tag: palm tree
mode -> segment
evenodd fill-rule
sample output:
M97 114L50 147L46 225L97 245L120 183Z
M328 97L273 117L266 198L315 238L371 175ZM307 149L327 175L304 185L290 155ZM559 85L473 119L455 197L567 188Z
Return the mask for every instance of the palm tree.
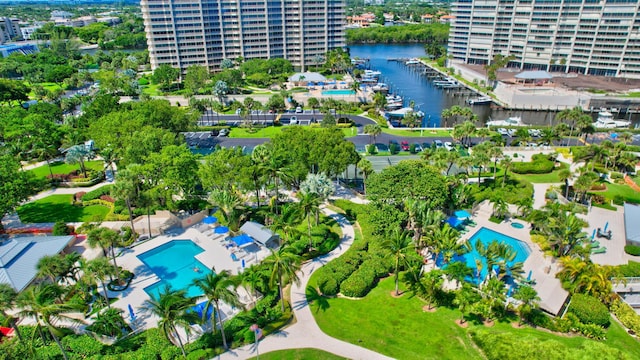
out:
M447 223L443 227L436 230L434 235L436 240L435 243L436 260L442 253L442 259L444 263L449 263L455 255L461 254L465 252L464 244L459 242L459 232Z
M540 299L537 294L536 290L531 287L532 286L519 286L517 290L514 295L514 299L521 301L521 303L518 308L519 313L520 317L519 325L523 324L525 316L537 307L537 303Z
M483 143L484 142L486 138L490 136L491 132L488 128L484 127L483 127L476 129L475 134L475 135L481 137L481 143Z
M504 158L504 154L501 147L493 146L494 147L490 147L488 153L489 157L493 158L494 163L493 168L493 177L494 181L496 180L497 166L498 161L499 161Z
M512 167L513 163L513 162L510 156L506 155L503 158L500 163L504 170L504 172L502 182L502 187L504 187L505 182L509 169Z
M490 161L489 150L490 146L485 143L478 145L473 148L472 159L473 164L478 167L478 187L481 183L481 174L482 170L486 164Z
M260 291L264 292L266 287L268 284L267 274L265 274L264 269L254 264L244 270L241 274L241 282L243 286L251 294L252 294L254 306L256 302L258 297L258 292Z
M298 283L299 279L296 273L300 265L300 257L292 252L291 248L282 245L277 251L270 250L271 254L261 263L269 269L270 274L269 281L271 287L277 282L279 290L279 294L281 301L281 309L283 313L285 310L285 302L283 288L288 279Z
M473 305L479 301L479 297L475 290L468 284L464 284L456 293L453 302L453 304L458 306L458 309L461 313L460 324L463 324L465 321L465 315Z
M490 199L493 208L492 212L492 216L500 218L505 218L508 214L508 205L505 200L505 196L502 190L497 190L499 191L494 191Z
M432 309L432 306L435 300L438 293L441 289L443 282L443 273L440 269L435 269L428 272L424 275L420 281L422 284L422 288L424 291L423 295L427 301L428 309Z
M490 278L485 284L482 288L483 299L488 306L486 316L487 321L492 321L495 317L495 311L497 307L502 305L505 300L505 283L496 278Z
M360 90L360 84L358 81L354 81L350 86L350 91L351 89L354 93L354 100L358 101L357 100L357 94Z
M129 219L132 231L135 233L135 229L133 219L133 210L132 203L137 196L137 174L133 173L129 168L118 171L117 180L112 189L112 195L117 199L124 200L125 204L127 207L129 215Z
M63 299L65 292L63 288L55 284L47 283L41 283L31 286L19 294L16 301L18 306L21 310L19 314L23 317L31 317L36 320L37 328L44 342L44 335L41 328L45 326L52 337L61 350L64 359L68 360L67 354L58 337L62 333L53 325L53 321L60 321L63 319L79 322L79 320L68 317L65 313L81 309L82 304L69 303L65 303Z
M177 326L183 327L188 334L190 328L190 324L199 322L198 315L194 312L189 311L195 304L196 299L187 296L186 290L172 290L168 285L156 296L151 294L151 299L145 301L142 311L149 312L159 318L158 326L169 341L173 343L176 339L182 352L186 358L186 354L182 340L177 330Z
M51 167L50 160L55 157L58 153L57 147L42 140L38 140L34 145L33 152L35 156L46 161L50 174L52 181L54 176Z
M39 259L36 265L37 272L38 276L44 278L48 278L50 282L55 283L61 275L65 266L65 262L63 257L59 255L46 255Z
M22 342L22 336L20 331L13 317L9 315L6 311L11 309L15 306L17 294L15 290L9 284L5 283L0 283L0 314L4 319L8 319L10 325L14 330L18 336L18 337Z
M550 217L546 225L542 229L544 234L547 235L551 246L555 251L558 257L580 253L582 248L581 244L588 243L588 235L581 230L584 226L584 221L580 219L573 214L567 214L562 212L556 216Z
M565 183L565 193L563 197L568 198L569 185L569 181L572 177L572 173L570 169L566 167L566 169L561 170L558 172L558 176L559 180Z
M91 158L93 155L93 150L89 149L83 144L79 145L75 145L69 148L64 151L66 153L65 158L65 162L72 164L79 164L81 172L83 173L85 178L87 177L85 162L86 158Z
M265 168L265 171L272 180L273 180L275 188L275 199L274 206L276 215L278 213L279 191L279 182L283 179L287 177L286 160L282 156L274 154L272 151L264 164Z
M117 308L110 308L102 312L98 313L95 320L87 329L101 335L115 337L122 335L123 329L127 329L127 325L122 315L123 311Z
M368 124L364 126L363 130L364 134L366 134L370 136L370 144L375 144L376 137L381 134L382 130L378 124Z
M312 192L305 192L301 191L298 195L299 200L298 204L299 208L304 215L307 219L308 230L309 248L311 250L313 246L312 242L311 229L311 221L312 215L316 213L320 206L320 198L316 193Z
M241 305L238 299L238 295L235 289L235 285L228 270L223 270L217 274L209 273L203 278L194 280L193 284L203 291L203 295L208 299L203 310L203 317L202 321L206 321L206 315L211 307L215 305L215 312L218 318L219 324L221 331L224 349L228 349L222 321L222 313L220 310L220 301L235 307L239 307Z
M446 265L448 266L444 269L444 273L447 277L449 281L455 280L456 284L457 288L463 280L467 277L471 277L473 274L473 269L467 266L465 262L460 261L456 261Z
M382 242L382 248L390 252L393 257L394 265L395 287L395 295L399 297L399 273L401 266L406 265L409 251L413 246L408 232L396 228L392 235Z
M225 189L213 189L210 194L209 201L214 205L218 207L229 226L233 231L237 231L243 216L242 212L244 209L244 202L239 192L234 189L229 190Z
M286 203L281 208L280 214L275 215L271 214L272 218L271 223L268 228L273 231L282 234L285 242L290 242L300 234L297 227L301 220L300 208L294 204Z
M85 275L90 277L100 283L103 289L105 300L108 307L110 308L110 302L105 282L106 278L110 278L118 273L116 267L110 263L108 259L104 257L100 257L89 261L84 264L85 272L84 270Z

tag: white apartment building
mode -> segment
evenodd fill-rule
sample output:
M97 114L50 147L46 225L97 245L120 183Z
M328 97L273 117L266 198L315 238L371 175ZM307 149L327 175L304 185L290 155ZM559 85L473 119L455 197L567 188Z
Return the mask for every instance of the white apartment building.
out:
M640 0L456 0L452 4L452 14L456 17L451 23L448 50L453 59L471 64L487 64L496 54L513 55L516 59L507 65L525 70L532 69L583 74L640 78Z
M183 70L192 65L204 65L211 71L219 70L221 62L225 59L285 58L291 61L294 67L303 71L307 67L324 61L322 57L328 50L345 47L344 27L346 22L344 0L141 0L141 4L152 68L153 70L164 63Z

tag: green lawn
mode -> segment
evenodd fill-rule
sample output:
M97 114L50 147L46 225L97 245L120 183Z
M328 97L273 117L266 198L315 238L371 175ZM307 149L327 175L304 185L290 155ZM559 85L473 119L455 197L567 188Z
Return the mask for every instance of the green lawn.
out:
M27 223L46 223L59 221L74 222L101 221L110 210L106 206L98 205L84 206L86 207L74 206L71 203L73 194L65 194L63 195L52 195L36 201L23 205L17 209L18 214L22 222Z
M260 359L267 360L314 360L318 359L327 360L335 360L346 359L331 353L316 349L310 348L305 348L303 349L297 349L283 350L275 351L263 354L260 354ZM254 358L249 359L256 359L256 357L252 357Z
M514 174L515 177L528 181L532 183L562 183L558 175L562 170L569 168L569 165L563 162L560 162L560 167L554 169L551 173L545 174Z
M75 170L79 170L80 168L78 164L69 164L62 162L56 163L51 163L51 171L55 174L67 174ZM34 174L36 179L45 179L50 173L49 168L45 163L45 165L29 170L28 171ZM100 160L90 161L85 162L85 166L87 170L94 170L99 171L103 170L104 166L104 162Z
M393 276L385 279L362 300L350 300L342 298L315 300L311 305L312 311L321 329L329 335L348 342L359 345L398 359L482 359L483 355L474 345L469 335L469 330L475 328L485 328L481 324L470 321L469 328L464 330L453 322L461 315L457 310L441 307L432 313L422 311L423 301L408 294L396 299L389 295L393 288ZM554 340L570 348L578 347L585 342L594 341L580 336L569 337L560 336L530 328L514 329L509 321L496 323L491 331L513 333L520 337L536 338L540 340ZM612 322L605 344L620 349L628 354L630 358L640 358L640 343L631 337L616 323Z
M30 84L30 83L25 81L25 85L32 87L36 85L40 85L41 86L47 90L52 91L59 89L63 89L64 91L64 87L62 87L55 83L47 82L38 83L34 84ZM28 94L29 99L33 99L35 98L35 94L33 90L31 90Z
M160 96L162 95L162 91L160 91L160 84L151 84L147 85L141 86L143 94L147 94L151 96Z
M407 137L451 137L451 132L447 130L426 130L422 131L418 130L408 130L396 129L382 128L382 132L393 135Z
M606 183L607 189L606 191L592 191L591 193L605 196L608 199L613 200L615 196L619 195L620 196L627 201L636 203L640 203L640 193L625 184Z

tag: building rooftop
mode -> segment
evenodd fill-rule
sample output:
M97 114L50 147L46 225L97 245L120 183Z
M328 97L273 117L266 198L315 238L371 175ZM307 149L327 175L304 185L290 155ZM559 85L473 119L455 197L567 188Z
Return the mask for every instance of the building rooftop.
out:
M632 204L626 203L624 205L624 223L626 238L626 242L632 242L637 245L640 245L640 222L637 221L640 219L640 206Z
M36 267L39 260L45 256L58 254L74 240L75 236L39 236L35 237L17 237L9 240L5 240L0 243L0 283L6 283L10 285L17 291L23 290L36 277L37 271Z
M302 73L296 73L288 78L289 81L293 81L295 82L299 81L316 82L320 81L324 81L328 80L322 75L318 73L314 72L306 72Z
M524 71L516 75L515 76L516 79L551 79L552 75L549 73L545 71L537 70L539 71Z
M278 235L274 233L263 225L252 221L245 222L240 228L241 231L250 236L257 242L264 246L265 246L267 242L278 237Z

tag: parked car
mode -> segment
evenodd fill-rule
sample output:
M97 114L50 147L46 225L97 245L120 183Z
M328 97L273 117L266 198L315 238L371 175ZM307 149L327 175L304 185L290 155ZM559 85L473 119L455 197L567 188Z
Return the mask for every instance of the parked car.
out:
M444 148L449 151L455 150L455 149L452 143L450 142L445 142L444 144Z
M531 137L538 137L542 134L540 134L540 130L536 129L529 129L528 132Z
M297 118L296 116L292 116L290 119L290 124L293 125L297 124L298 122Z
M214 137L219 135L220 131L216 129L213 129L212 131L211 129L210 136Z
M421 152L423 151L423 147L418 143L413 143L412 145L413 145L416 152ZM411 145L410 146L409 148L411 148Z
M498 128L497 131L500 135L508 135L508 133L507 129L503 128Z
M434 142L436 149L442 148L444 145L442 141L440 140L434 140Z
M303 113L303 108L299 106L297 108L296 106L295 112L298 113Z
M431 144L427 142L423 142L421 145L422 149L425 150L431 148Z
M224 128L220 130L217 136L218 137L225 137L229 135L229 129L225 128Z
M507 132L508 136L512 137L515 136L515 135L517 131L516 129L508 129Z
M409 145L408 141L402 141L401 144L401 149L404 151L409 151Z

